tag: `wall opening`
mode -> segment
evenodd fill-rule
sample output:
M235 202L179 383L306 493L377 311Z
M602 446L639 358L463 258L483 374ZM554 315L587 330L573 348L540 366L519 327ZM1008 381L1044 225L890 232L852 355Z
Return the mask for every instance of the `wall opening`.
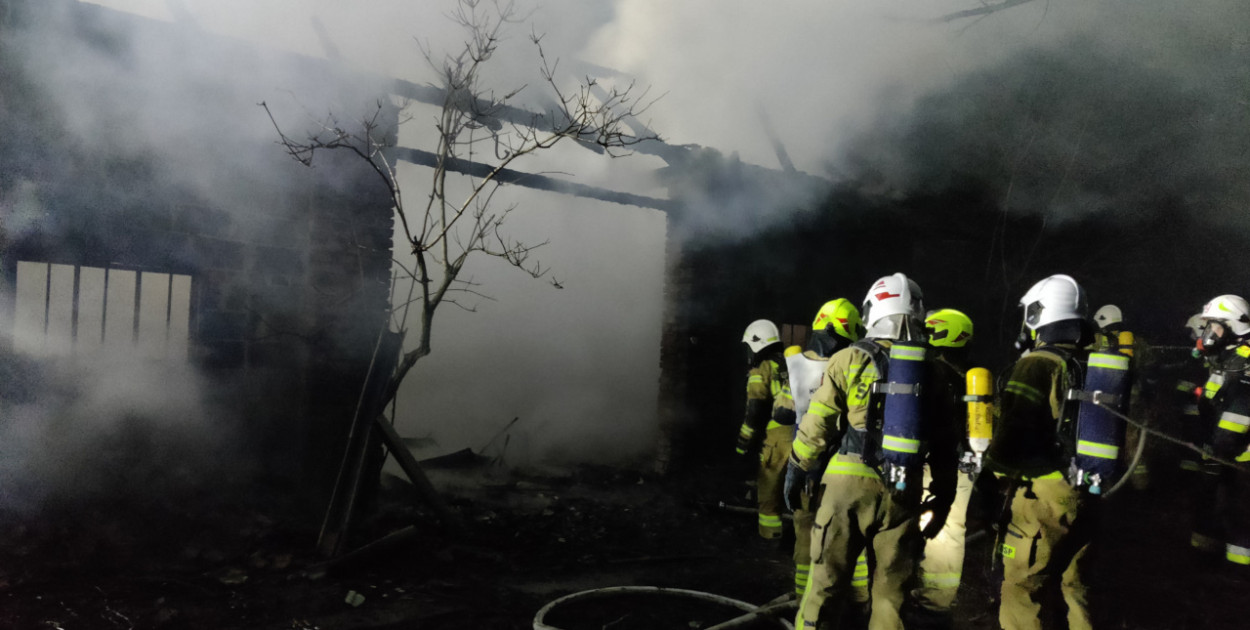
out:
M56 357L100 355L106 351L124 353L155 360L186 361L189 356L192 302L192 277L188 275L22 261L17 261L13 340L15 349L34 356Z

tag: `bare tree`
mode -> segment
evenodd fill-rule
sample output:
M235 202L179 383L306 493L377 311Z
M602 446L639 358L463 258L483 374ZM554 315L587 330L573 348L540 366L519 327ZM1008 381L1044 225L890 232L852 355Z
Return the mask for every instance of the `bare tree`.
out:
M659 140L655 135L639 136L629 133L624 122L642 114L648 107L645 90L636 95L632 84L622 89L604 89L588 77L569 90L561 87L556 75L558 63L547 60L539 35L531 35L543 79L553 98L553 109L517 123L513 114L506 121L497 114L518 111L510 104L524 86L499 95L482 84L482 70L497 51L503 29L519 21L512 1L460 0L450 18L465 31L465 46L457 53L438 57L423 46L423 58L439 77L443 100L435 125L436 145L429 161L433 169L427 193L420 203L409 207L398 180L393 156L394 135L384 120L387 109L381 101L370 114L346 126L332 113L302 141L287 135L269 113L288 155L306 165L312 165L318 150L350 151L369 165L386 188L410 248L412 263L396 262L413 284L408 301L393 306L392 324L400 333L407 333L409 307L419 307L419 328L415 347L405 353L393 375L385 399L391 399L414 363L431 352L432 321L438 308L447 302L471 311L473 306L457 300L465 296L483 297L472 280L460 278L466 262L478 255L496 258L538 279L548 272L530 256L546 242L531 244L510 237L503 227L514 205L498 206L493 200L501 184L499 178L515 161L568 140L589 145L614 157L627 154L629 147L645 140ZM467 193L459 199L448 185L450 173L469 173ZM551 285L561 289L561 284L552 278Z
M625 126L648 108L645 91L635 97L632 84L622 89L606 89L587 77L569 91L557 79L557 63L547 61L539 36L531 35L542 77L553 104L546 113L531 113L510 104L522 88L512 89L500 96L483 84L482 69L498 51L502 30L519 22L512 0L460 0L449 17L464 30L465 44L458 52L439 57L423 46L422 55L439 80L431 89L442 97L434 125L433 151L397 147L398 125L414 122L415 118L395 119L391 104L382 100L366 115L346 125L332 112L300 141L284 132L266 103L262 103L290 157L310 167L319 151L346 151L368 165L385 188L408 245L412 261L395 260L409 282L408 297L398 304L393 290L390 326L401 340L408 334L410 308L417 307L418 328L415 347L403 354L397 365L372 365L350 432L343 462L318 545L338 556L359 492L366 484L375 488L382 460L370 454L371 432L376 428L419 492L449 522L456 522L382 413L416 362L431 353L433 319L440 306L449 303L472 312L473 304L460 301L484 298L471 278L460 277L467 262L476 257L493 257L538 279L548 273L531 255L545 243L526 243L508 236L504 225L515 206L495 204L495 196L504 180L518 176L510 166L520 159L570 140L614 157L627 154L630 146L659 136L630 134ZM409 205L396 173L396 152L403 150L411 161L431 167L431 179L419 202ZM379 393L369 395L372 379L389 375ZM336 531L331 523L336 513L341 520ZM384 329L379 331L378 347L382 347Z

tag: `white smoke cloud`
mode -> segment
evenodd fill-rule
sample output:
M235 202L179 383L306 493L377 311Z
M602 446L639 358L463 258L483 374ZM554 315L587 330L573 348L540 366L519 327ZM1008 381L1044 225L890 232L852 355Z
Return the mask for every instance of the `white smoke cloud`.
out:
M982 6L969 0L858 2L785 1L769 3L716 0L542 0L520 6L547 49L572 76L595 65L624 74L603 79L620 84L633 78L662 97L643 118L672 144L700 144L772 169L779 165L760 118L766 119L800 170L836 180L852 172L851 148L863 154L864 139L898 140L891 132L935 114L915 107L977 72L1002 66L1035 50L1059 50L1076 36L1099 42L1105 50L1173 77L1178 84L1204 87L1229 75L1203 70L1208 52L1246 46L1244 8L1229 0L1189 3L1038 0L981 19L935 22L949 12ZM511 225L528 241L552 240L539 254L568 288L561 292L489 264L469 269L496 301L483 301L472 315L445 306L436 319L435 353L418 366L401 400L401 432L434 435L444 449L481 445L512 417L522 417L517 430L531 431L536 452L577 452L596 460L608 452L637 453L653 431L665 221L655 212L509 188L509 199L522 203ZM414 38L436 53L458 49L461 39L444 17L453 1L340 3L329 0L227 1L110 0L100 3L169 20L192 20L199 29L317 56L337 53L353 66L419 82L433 81ZM524 170L568 173L580 183L663 196L650 172L663 164L648 155L613 162L567 146L520 165ZM517 103L540 108L546 99L526 24L513 29L487 77L503 91L527 84ZM887 145L871 157L893 187L907 188L918 175L903 147ZM159 103L151 129L193 134L200 126L175 103ZM110 124L94 107L109 100L105 94L77 105L80 132L89 136ZM793 199L743 194L748 204L775 203L776 207L757 208L758 216L784 218L793 208ZM258 96L289 88L290 77L258 76ZM424 172L415 168L406 177L409 199L422 197ZM179 65L146 59L158 80L170 80ZM203 72L237 72L241 66L205 59ZM710 203L706 225L731 222ZM247 122L261 135L272 132L263 118ZM359 107L353 103L314 104L311 109ZM161 144L157 135L119 141ZM429 136L413 135L412 145L424 147ZM964 119L958 112L949 117L955 130ZM410 124L428 126L428 111ZM936 149L929 162L940 165L944 155ZM639 427L621 440L622 427Z
M229 420L211 415L200 376L188 365L140 360L111 353L90 358L6 358L3 417L0 427L0 481L6 489L0 508L21 511L38 509L45 501L82 498L147 496L200 478L208 471L222 472L222 424Z
M404 435L434 435L443 450L481 445L508 419L520 416L516 434L529 433L530 463L558 452L565 460L618 459L646 451L654 441L665 220L658 212L507 186L495 203L519 205L510 222L511 235L529 243L550 242L535 254L566 289L556 289L491 259L471 263L465 272L491 300L463 296L478 312L466 313L449 304L440 309L434 329L434 354L417 366L400 397L398 426ZM316 89L319 77L293 76L243 57L223 57L210 51L188 51L195 73L184 73L186 60L157 57L142 33L124 33L136 77L117 86L118 93L81 94L75 91L78 77L120 72L105 60L94 60L72 71L33 62L56 94L74 133L104 150L123 148L160 155L171 178L204 171L203 185L193 177L188 181L222 208L245 207L230 191L208 187L216 154L169 151L170 147L199 146L215 126L231 124L255 138L277 140L256 101L267 100L287 127L302 123L301 108L316 116L330 110L347 120L367 111L367 103L328 101ZM335 2L148 2L113 0L93 3L170 22L170 29L191 29L318 57L333 57L364 72L397 77L420 83L437 82L421 53L423 45L436 59L463 46L462 35L447 18L455 2L374 2L365 7ZM552 97L543 84L531 33L541 35L545 51L565 68L595 29L612 17L610 4L567 1L518 6L526 21L507 30L499 53L487 67L485 83L499 94L526 85L513 104L534 109L547 108ZM518 169L572 178L576 183L663 197L650 172L664 163L647 155L619 161L570 145L516 163ZM404 144L430 150L432 108L417 106ZM419 205L429 176L425 168L403 167L406 197ZM157 85L161 99L135 111L111 105ZM242 74L249 79L234 83L230 94L205 93L199 86ZM257 165L254 176L280 181L289 174ZM108 131L137 129L151 132L121 137ZM569 68L561 80L574 81L577 75Z

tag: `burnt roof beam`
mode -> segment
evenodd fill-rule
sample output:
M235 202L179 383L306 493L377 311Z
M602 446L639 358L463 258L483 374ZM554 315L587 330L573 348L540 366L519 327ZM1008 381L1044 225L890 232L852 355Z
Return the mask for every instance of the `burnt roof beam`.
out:
M671 200L615 191L609 189L570 182L552 177L504 168L494 172L493 179L501 183L514 184L534 189L550 191L620 204L654 209L670 213L680 205ZM484 163L450 157L445 164L446 170L484 179L495 171L495 167ZM392 148L396 159L433 168L439 163L439 156L433 152L403 147Z

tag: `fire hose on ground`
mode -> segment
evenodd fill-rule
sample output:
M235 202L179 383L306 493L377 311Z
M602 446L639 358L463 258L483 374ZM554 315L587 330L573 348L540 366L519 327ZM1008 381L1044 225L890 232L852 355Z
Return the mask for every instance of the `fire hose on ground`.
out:
M644 594L687 598L734 608L745 614L705 628L705 630L730 630L748 625L762 619L769 620L788 630L793 630L793 625L785 617L777 616L787 610L793 611L796 604L791 594L784 595L761 606L706 592L684 589L648 586L617 586L583 591L564 596L550 602L541 608L535 615L532 626L534 630L563 630L547 623L546 618L551 611L560 606L580 601L609 598L620 595L635 595Z

